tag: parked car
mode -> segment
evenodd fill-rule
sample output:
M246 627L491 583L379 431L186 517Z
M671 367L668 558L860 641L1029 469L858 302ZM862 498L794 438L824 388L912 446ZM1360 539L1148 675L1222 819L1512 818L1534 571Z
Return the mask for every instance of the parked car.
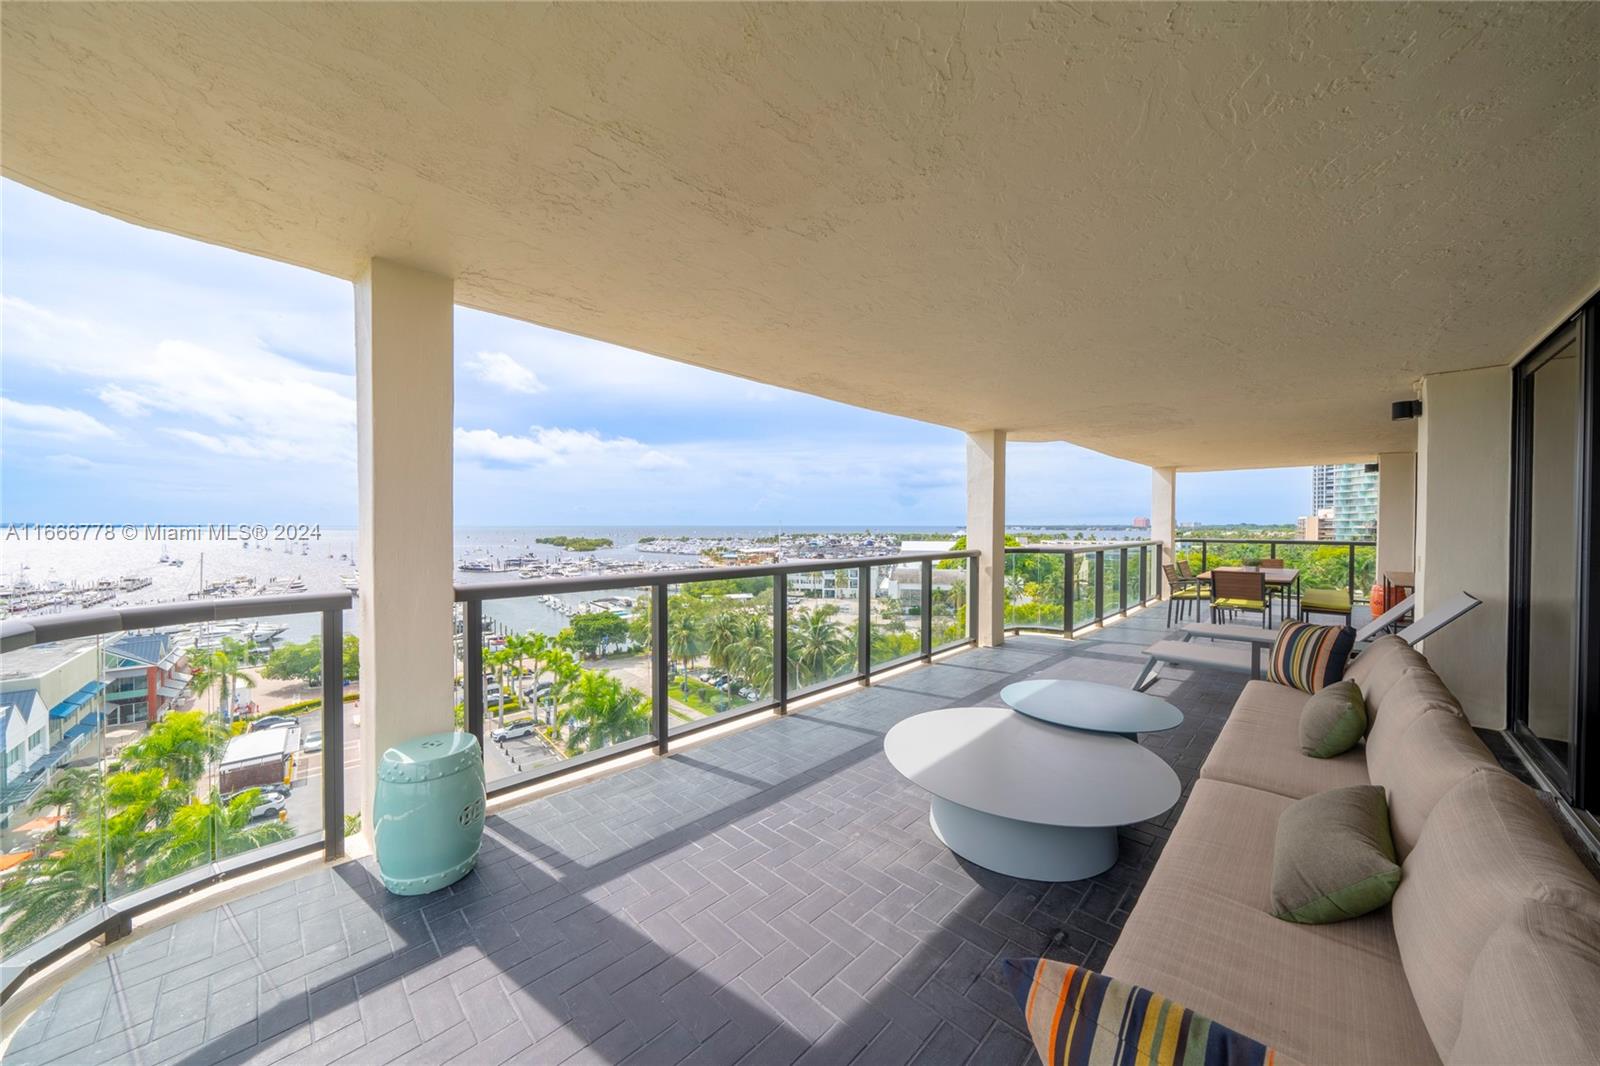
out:
M498 742L529 736L534 733L534 725L530 722L520 722L494 729L490 734L491 739Z
M298 722L295 718L279 715L269 715L255 720L250 727L251 732L274 728L298 726Z
M323 744L323 735L321 731L311 731L306 733L302 741L302 750L309 752L317 752L322 750Z
M280 794L263 790L255 807L253 807L250 816L252 821L264 818L280 818L286 816L286 797Z

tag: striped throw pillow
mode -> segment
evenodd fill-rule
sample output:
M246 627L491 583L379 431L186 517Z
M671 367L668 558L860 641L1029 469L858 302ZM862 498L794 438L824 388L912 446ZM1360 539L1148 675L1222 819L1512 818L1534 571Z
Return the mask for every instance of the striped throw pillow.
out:
M1041 1062L1054 1066L1269 1066L1275 1062L1274 1050L1143 988L1121 982L1076 965L1040 959L1005 960L1004 976L1021 1008Z
M1354 643L1355 632L1350 626L1334 626L1288 621L1280 629L1271 651L1266 671L1266 679L1312 693L1341 680Z

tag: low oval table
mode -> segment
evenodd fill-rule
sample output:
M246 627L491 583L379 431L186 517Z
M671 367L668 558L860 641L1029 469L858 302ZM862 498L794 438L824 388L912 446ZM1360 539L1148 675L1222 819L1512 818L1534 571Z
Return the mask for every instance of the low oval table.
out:
M897 771L932 794L929 820L935 833L953 852L983 867L1009 876L1044 881L1070 881L1094 876L1113 865L1117 857L1117 828L1157 817L1175 805L1182 789L1175 771L1151 751L1116 735L1064 729L1002 707L959 707L918 714L895 725L885 737L885 754Z
M1023 681L1007 685L1000 693L1001 699L1017 712L1052 724L1076 729L1117 734L1133 739L1141 732L1159 732L1174 728L1184 721L1182 712L1170 703L1150 694L1114 686L1084 681L1043 679Z

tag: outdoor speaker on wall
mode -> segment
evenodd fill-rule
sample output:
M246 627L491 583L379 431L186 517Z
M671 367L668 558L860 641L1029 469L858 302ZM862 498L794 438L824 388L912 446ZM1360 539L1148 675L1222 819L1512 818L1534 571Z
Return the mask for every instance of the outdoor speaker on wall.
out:
M1391 419L1397 421L1413 419L1420 417L1422 410L1422 402L1418 400L1392 402L1391 408Z

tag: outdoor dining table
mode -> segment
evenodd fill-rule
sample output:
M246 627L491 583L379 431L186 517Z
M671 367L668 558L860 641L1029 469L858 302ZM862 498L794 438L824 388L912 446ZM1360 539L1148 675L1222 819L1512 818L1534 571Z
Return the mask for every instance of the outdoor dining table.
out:
M1242 566L1218 566L1207 570L1197 575L1197 580L1209 584L1214 573L1218 571L1261 572L1264 576L1264 581L1270 592L1275 590L1286 595L1289 601L1298 600L1300 593L1300 571L1296 568L1269 568Z

